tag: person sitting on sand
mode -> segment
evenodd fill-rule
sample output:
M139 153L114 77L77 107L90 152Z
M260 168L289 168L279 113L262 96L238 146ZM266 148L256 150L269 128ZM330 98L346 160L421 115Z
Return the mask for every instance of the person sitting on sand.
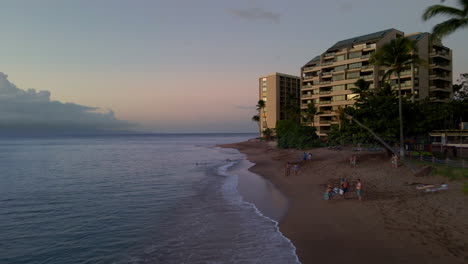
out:
M309 152L308 155L308 160L312 160L312 153Z
M347 179L345 178L342 180L341 187L343 191L343 199L346 199L345 196L348 191L349 187L349 183Z
M332 198L333 192L333 188L329 183L328 185L325 192L324 197L325 200L331 200Z
M287 162L285 165L285 172L284 170L285 177L290 175L290 172L291 166L290 162Z
M357 179L356 190L357 196L359 201L362 201L362 183L360 179Z

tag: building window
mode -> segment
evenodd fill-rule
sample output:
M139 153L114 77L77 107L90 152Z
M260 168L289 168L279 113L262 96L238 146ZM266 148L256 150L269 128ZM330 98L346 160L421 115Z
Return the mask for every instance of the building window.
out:
M357 58L361 57L362 52L351 52L353 53L349 53L348 58L351 59Z
M341 101L346 100L346 96L344 95L339 95L337 96L333 96L333 101Z
M337 74L339 75L335 75L332 77L333 81L345 80L344 79L344 74Z
M334 68L335 73L336 72L341 71L346 69L346 65L340 65L342 66L338 66Z
M360 61L359 63L355 63L349 64L349 69L353 69L362 67L362 63Z
M358 72L350 72L352 73L347 73L347 74L346 78L349 79L354 79L359 77L360 75L360 73Z
M332 90L335 91L341 91L345 90L345 85L336 85L332 87Z
M343 54L344 55L340 55L336 56L336 61L341 61L345 60L345 55Z

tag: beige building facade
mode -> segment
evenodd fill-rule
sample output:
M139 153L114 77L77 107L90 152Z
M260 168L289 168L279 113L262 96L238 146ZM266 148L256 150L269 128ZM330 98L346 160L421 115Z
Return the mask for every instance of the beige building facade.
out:
M369 82L371 89L378 88L386 69L382 67L375 66L369 63L370 55L393 39L400 37L407 37L417 42L419 57L428 62L430 66L413 65L401 73L401 85L403 94L409 96L413 100L421 100L427 98L434 102L443 102L452 100L453 96L452 89L452 52L439 41L431 40L431 33L415 33L406 35L401 31L394 29L389 29L383 31L340 41L335 44L322 54L314 58L301 68L301 80L300 103L302 109L306 109L308 103L314 103L321 114L315 116L314 123L319 136L326 136L330 131L331 125L338 123L336 111L341 107L345 107L354 104L356 95L351 90L358 79L363 79ZM397 88L397 76L390 76L391 87Z
M273 73L259 78L259 100L263 100L265 103L265 108L260 113L260 135L266 128L275 129L277 120L284 120L287 114L285 109L290 105L299 105L300 95L300 84L301 80L300 77L281 73Z

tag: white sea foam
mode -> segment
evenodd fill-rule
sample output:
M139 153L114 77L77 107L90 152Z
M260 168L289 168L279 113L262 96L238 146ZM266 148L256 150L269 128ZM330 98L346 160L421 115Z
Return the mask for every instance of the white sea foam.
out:
M217 171L218 175L227 177L225 182L222 186L223 193L225 198L230 202L234 203L238 203L251 208L254 210L255 214L267 220L273 224L276 233L280 235L281 239L283 239L288 243L290 247L290 251L289 253L293 255L295 262L301 264L296 253L296 248L290 239L289 239L281 233L278 222L262 213L255 204L245 201L242 196L237 190L239 175L233 173L229 173L229 169L235 165L240 163L240 161L235 162L231 162L225 165L219 167ZM249 161L250 165L241 169L249 173L247 170L256 164L250 162ZM251 173L254 175L257 177L261 177L261 176ZM246 160L245 157L244 155L244 160Z

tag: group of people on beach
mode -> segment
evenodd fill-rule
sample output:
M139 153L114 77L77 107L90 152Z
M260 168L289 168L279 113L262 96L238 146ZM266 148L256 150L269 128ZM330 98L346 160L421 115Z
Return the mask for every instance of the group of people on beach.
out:
M350 185L349 181L345 178L344 177L341 181L341 188L339 189L336 187L334 187L330 184L328 184L325 192L324 199L327 200L332 200L333 196L338 195L342 195L344 199L346 199L346 195L349 191ZM356 186L356 194L359 201L362 201L362 183L360 179L357 179Z
M288 161L285 165L284 168L284 176L286 176L286 177L291 175L291 169L293 173L296 177L299 173L300 169L300 167L299 163L292 163ZM307 155L305 152L303 152L302 157L302 161L311 160L312 160L312 153L309 152Z
M288 161L285 165L285 169L284 174L286 176L290 176L291 174L291 169L293 173L296 177L299 173L300 167L301 166L297 163L294 164Z

